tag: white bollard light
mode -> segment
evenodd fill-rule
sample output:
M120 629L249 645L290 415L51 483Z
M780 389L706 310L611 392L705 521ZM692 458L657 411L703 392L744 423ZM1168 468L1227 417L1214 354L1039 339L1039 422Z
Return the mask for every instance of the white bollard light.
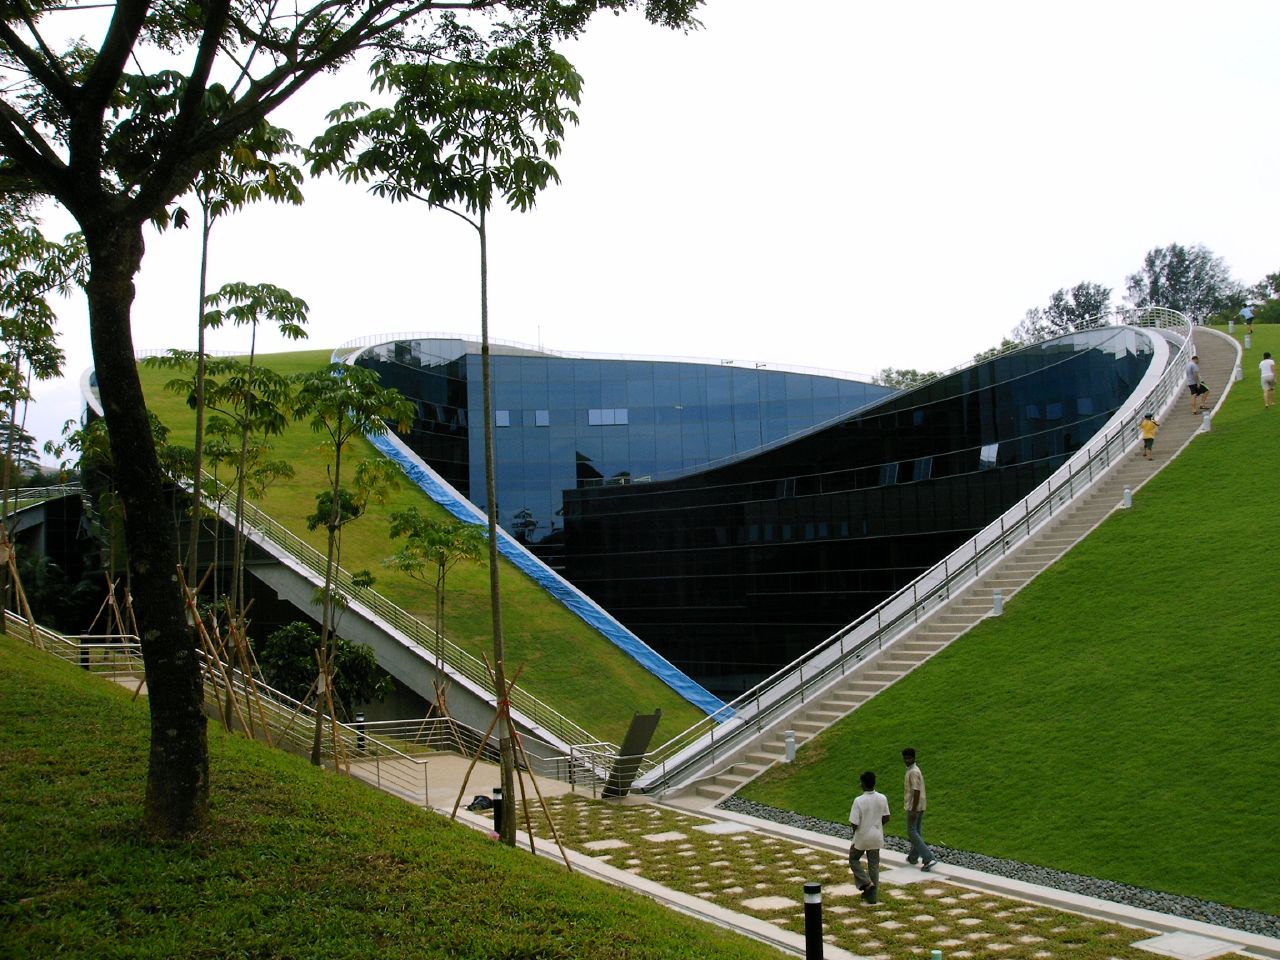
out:
M1228 333L1234 333L1235 325L1235 319L1228 319Z
M1244 349L1251 349L1252 343L1252 338L1250 333L1246 333L1244 337Z
M1202 432L1210 432L1211 428L1211 420L1210 413L1207 411L1202 414L1202 424L1200 430Z
M1243 371L1241 365L1237 364L1234 368L1233 373L1233 379L1235 382L1239 382L1243 380Z
M997 589L993 591L993 598L992 616L1002 616L1003 612L1003 598L1001 590Z
M1123 494L1122 507L1127 509L1132 507L1132 489L1129 487L1124 487Z
M787 730L784 732L785 754L785 762L790 763L794 761L796 753L796 749L795 734L793 730Z

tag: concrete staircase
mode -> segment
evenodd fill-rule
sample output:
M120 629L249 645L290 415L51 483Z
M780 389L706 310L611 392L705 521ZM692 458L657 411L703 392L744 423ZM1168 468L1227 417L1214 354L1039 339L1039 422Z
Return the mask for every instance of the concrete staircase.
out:
M798 746L844 717L886 687L899 680L992 613L996 590L1007 600L1079 542L1122 503L1125 488L1136 491L1178 453L1202 428L1202 417L1190 415L1189 396L1184 390L1175 406L1164 416L1151 461L1144 459L1140 445L1081 496L1069 503L1052 521L881 653L870 656L838 683L796 711L788 722L767 732L743 754L721 770L685 789L682 799L697 807L710 806L729 795L786 756L783 728L792 730ZM1201 358L1202 379L1210 385L1215 406L1230 384L1236 356L1234 347L1222 336L1200 330L1194 341Z

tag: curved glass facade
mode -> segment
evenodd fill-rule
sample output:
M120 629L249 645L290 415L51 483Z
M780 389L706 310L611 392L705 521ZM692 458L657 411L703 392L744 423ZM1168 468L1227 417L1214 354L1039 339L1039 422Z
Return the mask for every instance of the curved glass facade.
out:
M1152 358L1147 337L1129 328L1105 328L1036 345L948 376L758 454L669 481L571 491L565 497L566 576L684 671L721 696L731 696L771 674L921 574L1032 490L1091 438L1136 387Z
M729 697L773 672L912 580L1034 488L1090 439L1137 386L1153 356L1147 336L1129 327L1107 327L1046 342L979 364L907 393L840 378L684 362L571 358L503 346L492 354L499 522L660 653L716 694ZM418 418L405 442L465 495L483 507L482 407L479 345L468 341L435 339L387 343L358 359L418 403Z
M793 435L894 393L888 388L850 379L698 362L575 358L504 345L491 348L495 425L495 464L499 523L553 567L560 569L563 540L563 492L579 488L625 484L703 467ZM405 442L475 505L485 509L480 345L466 340L431 339L389 342L364 352L357 361L417 403L417 417Z

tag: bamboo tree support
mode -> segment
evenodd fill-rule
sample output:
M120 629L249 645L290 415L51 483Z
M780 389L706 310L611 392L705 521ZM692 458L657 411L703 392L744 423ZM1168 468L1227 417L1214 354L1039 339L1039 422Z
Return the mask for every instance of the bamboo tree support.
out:
M88 627L85 634L91 635L94 633L99 621L112 603L114 599L116 583L112 581L106 571L103 571L104 579L106 586L106 592L99 608Z
M507 685L502 707L506 715L507 729L511 731L513 744L523 763L523 769L527 770L539 802L539 806L548 824L568 871L573 872L567 853L560 839L552 817L537 782L537 778L523 744L521 736L510 719L510 694L515 685L515 680L524 669L521 665L511 683ZM525 796L524 779L521 763L515 763L514 768L515 776L520 789L522 806L530 841L530 852L536 852L534 845L534 834L527 801ZM485 657L485 664L492 682L496 685L496 675Z
M21 581L16 562L16 551L14 545L9 539L7 529L0 532L0 557L6 565L20 612L26 620L32 645L41 650L46 649L40 636Z
M316 658L319 669L317 680L317 709L323 713L322 706L327 702L335 772L349 772L349 762L340 733L332 694L333 686L332 674L333 654L326 658L321 651L316 650Z
M225 688L231 690L232 682L226 672L224 663L219 656L199 614L194 596L187 585L181 563L177 567L177 575L183 594L190 621L197 634L207 658L217 669L216 676L220 675ZM243 730L247 731L249 727L240 709L238 699L232 697L231 701L235 715L239 718ZM228 731L232 731L229 715L223 715L224 725Z
M255 672L258 666L251 646L248 641L247 632L242 630L238 636L237 647L242 671L249 695L256 705L265 741L269 746L273 746L268 716L262 698L260 688L256 681Z
M521 665L510 680L505 683L504 695L495 706L494 716L479 743L465 774L451 813L451 819L455 820L472 772L495 727L501 719L505 718L509 729L513 729L510 716L510 693L514 688L525 666ZM568 855L560 839L546 802L542 795L520 738L518 734L512 736L515 748L523 759L523 765L528 771L542 812L548 823L567 870L573 872ZM534 832L520 763L515 765L515 773L521 797L521 804L530 844L530 851L536 853ZM485 665L497 689L493 670L485 657ZM504 802L514 802L516 798L504 798Z

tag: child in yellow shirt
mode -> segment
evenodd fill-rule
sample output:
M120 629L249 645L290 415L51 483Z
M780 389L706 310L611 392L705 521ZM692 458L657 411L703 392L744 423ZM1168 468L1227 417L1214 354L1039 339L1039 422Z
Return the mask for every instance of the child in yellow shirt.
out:
M1158 431L1158 424L1154 418L1152 413L1146 413L1139 426L1140 434L1143 440L1143 454L1145 459L1152 460L1152 451L1155 437Z

